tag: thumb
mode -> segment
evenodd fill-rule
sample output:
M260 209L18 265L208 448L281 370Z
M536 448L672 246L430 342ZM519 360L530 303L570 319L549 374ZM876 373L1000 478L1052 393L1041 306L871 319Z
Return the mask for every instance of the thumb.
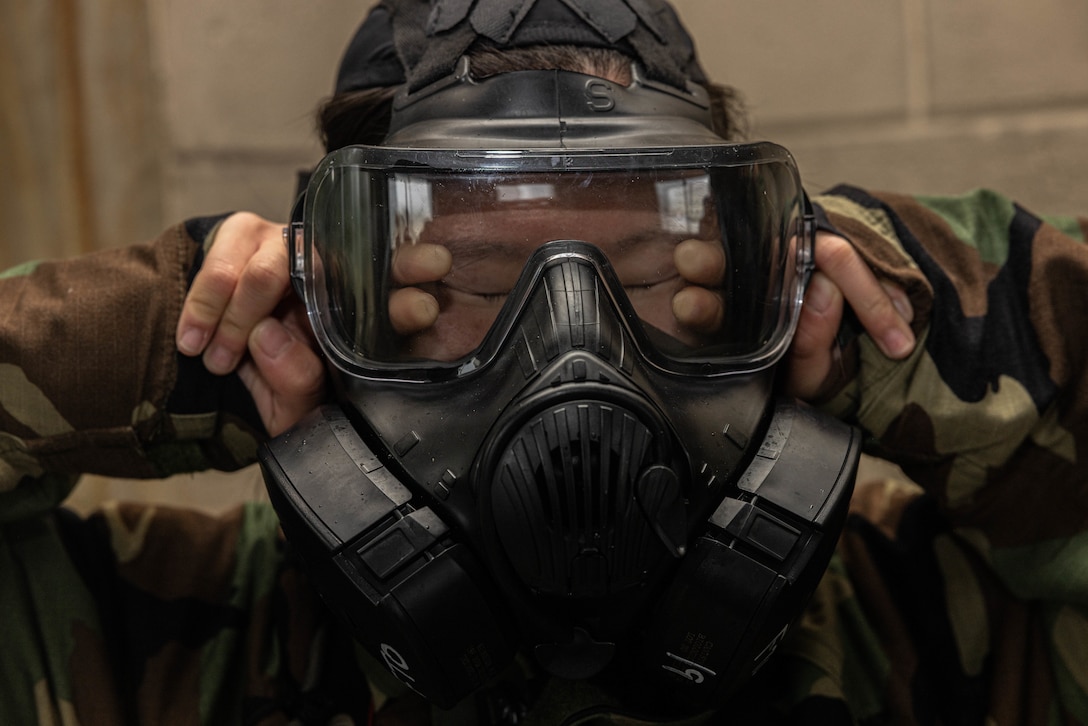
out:
M308 339L299 336L276 318L268 317L259 322L253 329L249 337L248 346L253 365L242 379L254 397L268 433L275 436L289 428L325 399L325 371L320 358L310 346Z
M813 274L806 291L796 331L787 360L786 390L793 395L806 400L813 400L825 393L836 372L836 336L843 316L844 302L842 291L825 275L818 271Z

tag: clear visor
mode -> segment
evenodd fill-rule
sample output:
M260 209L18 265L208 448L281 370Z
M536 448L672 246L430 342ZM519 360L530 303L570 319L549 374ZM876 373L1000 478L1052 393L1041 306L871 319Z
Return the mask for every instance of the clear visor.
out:
M773 144L724 145L711 147L570 152L462 152L349 146L326 157L311 179L295 234L294 275L302 279L307 306L320 344L338 366L360 375L446 376L485 365L504 345L496 321L517 317L505 309L516 305L534 276L523 268L532 253L552 240L578 240L599 248L615 273L609 291L643 355L657 365L681 372L697 367L701 373L749 371L770 365L783 353L794 328L812 243L804 217L804 197L791 156Z

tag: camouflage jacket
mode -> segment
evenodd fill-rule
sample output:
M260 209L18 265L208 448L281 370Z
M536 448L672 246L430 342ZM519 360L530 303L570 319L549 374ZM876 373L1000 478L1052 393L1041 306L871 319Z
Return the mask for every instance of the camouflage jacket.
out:
M1088 273L1087 220L1037 217L990 191L954 198L902 197L841 186L815 199L825 221L853 241L877 272L908 290L919 347L907 361L887 361L864 333L853 332L859 366L824 407L867 431L872 452L900 464L910 479L860 480L839 549L806 614L750 688L726 708L733 723L1088 723L1088 448ZM529 713L501 722L531 724L642 723L610 709L590 684L548 682L523 669L451 712L436 712L383 678L331 623L281 539L273 512L256 502L219 517L145 504L107 504L84 520L58 506L81 472L148 478L208 468L232 469L251 463L263 433L250 401L235 377L216 378L174 351L173 332L185 290L215 220L192 220L148 244L61 262L22 266L0 277L0 612L4 655L0 660L0 723L419 724L488 723L490 715L529 701ZM721 724L722 712L689 721Z

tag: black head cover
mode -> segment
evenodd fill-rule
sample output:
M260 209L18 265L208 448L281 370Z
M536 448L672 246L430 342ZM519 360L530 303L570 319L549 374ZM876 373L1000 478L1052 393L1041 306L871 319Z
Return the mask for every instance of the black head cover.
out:
M339 68L336 84L337 93L376 87L406 84L414 91L453 73L460 57L478 41L499 48L516 48L540 45L570 45L618 50L638 61L648 79L684 89L688 81L704 82L706 77L696 58L694 44L672 8L665 0L383 0L368 16L351 41Z

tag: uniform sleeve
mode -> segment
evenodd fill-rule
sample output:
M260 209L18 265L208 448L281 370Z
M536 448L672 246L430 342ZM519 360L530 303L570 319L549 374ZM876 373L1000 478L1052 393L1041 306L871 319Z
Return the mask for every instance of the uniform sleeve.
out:
M886 360L864 334L857 338L858 374L828 407L856 421L871 435L876 452L895 461L934 497L962 536L972 541L1012 590L1021 597L1088 601L1088 570L1079 565L1088 557L1088 254L1084 239L1088 221L1074 218L1043 219L995 193L984 190L959 198L912 197L873 193L850 187L839 187L816 199L828 221L854 243L881 277L897 280L907 291L915 307L914 327L920 344L907 362Z
M235 469L253 461L261 428L252 403L236 376L214 377L196 360L178 356L173 335L189 280L202 259L203 241L216 220L195 220L172 227L151 243L105 251L63 261L26 264L0 276L0 518L9 518L59 502L79 473L94 473L113 476L152 478L209 468Z
M145 478L210 467L235 468L253 461L257 441L264 436L250 398L236 376L214 377L197 360L177 356L173 335L184 296L219 219L200 219L172 227L153 242L62 261L26 265L0 276L0 613L0 643L0 723L243 723L332 722L340 711L364 723L369 700L348 639L339 637L282 539L274 511L267 504L249 503L218 515L147 504L106 504L85 520L57 506L81 472Z

